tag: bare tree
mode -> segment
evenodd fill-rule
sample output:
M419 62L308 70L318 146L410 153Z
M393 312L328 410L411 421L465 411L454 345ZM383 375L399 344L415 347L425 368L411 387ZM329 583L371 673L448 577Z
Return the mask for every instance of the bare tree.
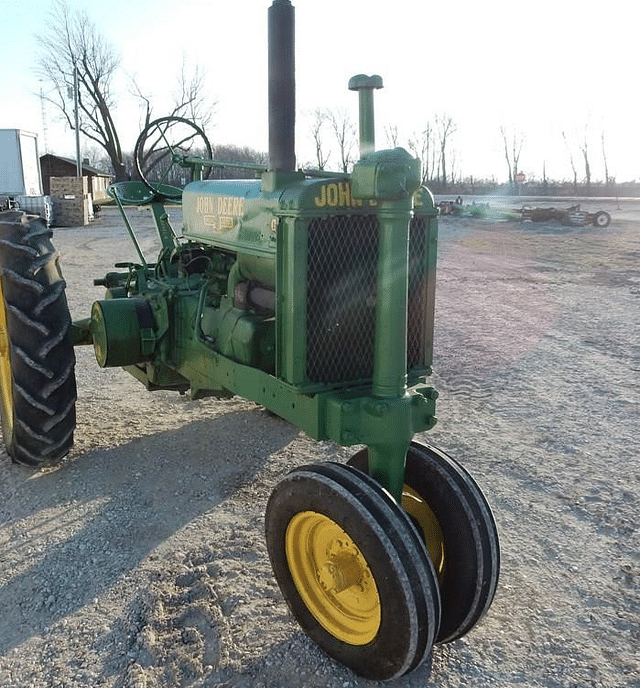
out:
M589 160L588 143L588 123L584 130L584 135L580 144L578 144L583 157L585 172L586 196L591 195L591 168Z
M104 150L114 170L116 181L128 180L128 157L123 151L113 115L117 106L111 90L113 77L120 65L120 59L98 30L85 11L72 11L65 0L55 0L48 32L38 38L42 47L36 63L39 74L54 86L44 98L58 109L71 129L75 129L74 109L68 94L73 91L76 69L78 77L79 130L84 136ZM207 102L204 96L204 74L200 68L189 69L184 59L174 95L172 115L190 118L204 128L211 120L215 105ZM134 93L145 102L144 126L151 120L151 97L145 96L134 80Z
M440 163L442 190L446 192L447 186L447 145L451 136L455 132L456 127L451 116L444 114L436 115L436 126L440 152Z
M210 125L218 103L208 101L205 94L206 71L198 63L190 67L184 54L182 66L178 81L177 89L174 93L174 108L172 114L186 118L198 124L204 131Z
M97 169L108 169L109 165L108 159L105 159L105 154L104 149L96 145L92 145L83 149L83 161L87 160L90 166Z
M614 180L609 174L608 161L605 142L605 134L603 130L601 133L601 148L602 152L604 169L605 177L605 186L607 189Z
M330 120L331 126L337 142L339 150L341 168L343 172L347 172L349 167L354 161L354 157L352 152L356 142L356 129L349 116L346 110L342 109L331 113Z
M311 123L310 130L315 146L316 159L317 169L324 170L329 158L330 151L325 152L323 136L324 126L328 120L329 116L326 110L321 108L316 108L313 112L313 118Z
M586 137L580 147L583 157L585 169L585 176L586 194L589 195L591 194L591 169L589 161L588 148L588 143Z
M386 125L384 129L387 143L391 148L395 148L399 146L399 133L397 125Z
M452 185L456 185L456 179L462 176L458 174L457 165L458 160L457 157L457 152L454 148L449 156L450 163L449 167L450 171L449 175Z
M574 160L572 151L567 139L566 133L562 130L562 136L566 146L573 175L573 183L574 195L577 195L578 191L577 172Z
M429 122L425 129L418 133L414 133L408 143L409 150L421 161L422 175L422 184L426 184L432 179L436 164L435 160L436 150L433 125Z
M76 69L78 77L79 130L89 139L103 148L111 161L117 182L127 178L126 167L119 138L112 115L115 105L111 91L112 78L119 65L119 58L113 49L99 33L84 11L72 12L64 0L56 0L48 33L39 37L41 52L37 60L37 69L41 76L52 84L53 88L45 99L55 105L71 128L76 128L72 104L68 101L68 93L73 91Z
M503 143L505 158L508 168L508 181L510 186L512 186L514 178L512 165L511 160L509 153L509 146L507 140L507 135L504 126L500 126L500 131Z
M201 129L206 130L210 125L217 106L217 102L210 101L205 94L205 82L206 72L198 65L190 66L185 55L183 54L182 66L173 93L173 99L170 111L161 115L185 118L199 125ZM144 106L144 115L141 130L147 126L153 118L153 98L149 95L145 94L138 84L136 79L132 77L132 94L141 100Z
M508 168L508 180L511 187L515 186L519 169L519 162L524 142L524 134L513 129L510 133L504 125L500 127L500 131L503 143L505 158Z

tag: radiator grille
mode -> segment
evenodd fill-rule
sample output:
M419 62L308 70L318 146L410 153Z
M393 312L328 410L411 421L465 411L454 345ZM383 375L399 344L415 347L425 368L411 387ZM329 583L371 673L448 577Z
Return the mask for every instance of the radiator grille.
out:
M371 380L373 372L379 224L376 216L336 216L311 220L308 230L307 354L306 374L309 382L328 384L347 383ZM428 219L416 216L410 222L407 358L407 371L422 374L427 367L425 360L425 347L429 329L427 242Z
M427 229L427 219L423 217L414 217L410 224L409 257L408 321L407 344L407 355L408 371L417 370L423 370L426 366L425 362L426 340L428 328L428 274L426 233Z
M312 219L308 228L307 358L307 379L319 383L342 383L370 379L373 371L373 358L379 225L376 216L336 216L330 218Z

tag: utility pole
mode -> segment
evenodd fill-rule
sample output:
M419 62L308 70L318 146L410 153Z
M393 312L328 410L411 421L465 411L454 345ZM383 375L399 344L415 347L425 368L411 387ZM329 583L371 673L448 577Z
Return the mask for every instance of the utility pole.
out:
M75 127L76 149L77 175L78 179L82 177L82 163L80 155L80 143L79 120L79 94L78 89L79 85L78 80L79 82L78 70L77 65L74 64L74 109Z
M43 94L42 80L41 79L40 92L41 117L42 121L43 141L44 150L45 154L49 153L48 144L48 129L45 109L44 92Z

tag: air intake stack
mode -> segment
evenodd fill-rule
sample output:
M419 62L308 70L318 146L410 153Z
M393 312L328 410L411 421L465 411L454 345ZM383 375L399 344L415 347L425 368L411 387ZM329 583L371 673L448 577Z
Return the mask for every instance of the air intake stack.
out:
M359 74L352 77L349 81L348 86L349 90L357 91L359 95L359 132L360 154L361 158L375 150L375 130L373 96L373 91L383 88L383 83L382 78L378 75L368 76L363 74Z

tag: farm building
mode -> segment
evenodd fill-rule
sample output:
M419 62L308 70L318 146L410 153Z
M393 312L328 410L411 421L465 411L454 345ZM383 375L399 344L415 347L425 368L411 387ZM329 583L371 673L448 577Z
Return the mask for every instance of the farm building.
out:
M76 160L50 154L40 155L40 163L43 187L45 196L50 194L50 177L75 177L77 171ZM83 160L82 169L82 175L88 177L89 189L94 203L99 203L108 199L106 190L111 180L112 175L92 167Z

